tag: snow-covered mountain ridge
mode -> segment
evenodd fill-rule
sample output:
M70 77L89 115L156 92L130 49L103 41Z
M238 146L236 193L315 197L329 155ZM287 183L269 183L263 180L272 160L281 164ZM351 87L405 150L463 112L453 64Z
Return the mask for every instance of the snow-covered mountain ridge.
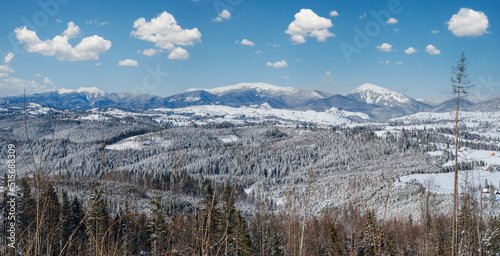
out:
M224 106L236 109L250 108L277 109L299 111L330 112L334 109L341 113L359 113L348 117L352 120L360 121L365 120L386 120L390 118L400 117L422 112L443 112L450 111L455 102L449 100L434 106L416 100L403 94L369 83L365 83L346 95L332 94L322 91L279 86L266 83L239 83L239 84L209 89L190 89L184 92L167 97L163 97L145 94L119 93L106 93L95 87L82 87L76 90L66 89L61 89L54 91L29 95L25 98L20 96L0 98L0 108L22 107L24 102L35 103L45 107L55 107L65 109L85 110L92 108L118 108L126 110L150 110L159 108L182 109L197 106ZM479 103L463 101L462 110L500 111L499 99L495 99Z
M266 83L237 83L239 84L209 89L200 89L192 88L187 90L186 92L198 91L202 90L219 96L229 92L240 91L251 90L255 90L260 93L261 92L265 92L279 94L283 95L297 93L300 89L292 87L284 87L273 85Z

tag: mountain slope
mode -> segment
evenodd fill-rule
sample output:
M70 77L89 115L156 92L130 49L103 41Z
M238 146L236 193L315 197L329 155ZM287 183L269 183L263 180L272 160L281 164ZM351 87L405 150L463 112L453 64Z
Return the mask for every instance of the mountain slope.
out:
M446 112L455 111L456 109L456 98L452 98L452 99L447 100L436 106L434 108L432 111L433 112ZM460 98L460 107L462 110L470 107L474 105L474 103L464 98Z
M425 111L431 111L432 107L429 105L418 101L403 94L389 90L373 84L366 83L347 94L346 97L361 102L374 105L385 108L384 111L388 111L387 116L400 116Z
M467 111L476 111L493 112L500 111L500 98L498 98L496 99L490 100L478 103L473 105L466 108L464 109Z

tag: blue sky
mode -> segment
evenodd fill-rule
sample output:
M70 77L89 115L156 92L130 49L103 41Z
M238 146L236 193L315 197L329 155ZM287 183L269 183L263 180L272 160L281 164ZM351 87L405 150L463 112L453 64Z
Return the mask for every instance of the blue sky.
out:
M451 66L456 63L461 52L465 51L469 61L470 78L476 86L472 91L472 96L489 96L500 91L499 39L498 30L499 18L495 15L500 9L500 1L436 1L426 0L354 1L296 1L227 0L115 1L42 0L38 1L3 1L1 10L0 43L0 96L22 93L24 86L30 92L63 88L96 87L106 92L145 93L166 96L192 88L211 88L245 82L265 82L277 85L319 90L344 94L367 82L404 93L415 98L449 98Z

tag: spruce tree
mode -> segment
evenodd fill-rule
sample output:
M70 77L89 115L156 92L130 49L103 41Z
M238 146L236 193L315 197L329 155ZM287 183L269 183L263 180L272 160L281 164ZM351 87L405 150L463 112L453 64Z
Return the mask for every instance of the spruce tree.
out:
M104 199L102 191L95 190L90 200L90 208L89 208L87 225L88 235L90 239L90 248L95 251L102 254L103 250L107 250L109 231L108 233L109 223L109 216L107 208L107 204Z
M69 217L68 225L68 229L71 233L68 239L68 244L64 246L66 246L69 256L80 251L84 251L86 247L87 238L85 221L84 223L85 214L82 208L80 201L76 197L72 200L71 207Z
M149 242L151 243L153 251L153 255L165 252L166 244L165 244L168 233L167 217L167 213L166 209L164 205L161 201L161 197L157 196L153 196L153 199L149 203L151 207L152 215L152 220L148 224Z

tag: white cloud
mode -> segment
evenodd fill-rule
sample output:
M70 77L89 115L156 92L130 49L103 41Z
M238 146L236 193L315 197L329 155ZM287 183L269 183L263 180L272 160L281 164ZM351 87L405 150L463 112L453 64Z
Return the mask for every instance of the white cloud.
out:
M228 10L224 10L219 14L219 18L220 17L224 19L230 19L231 15L231 14Z
M157 50L152 48L148 49L145 49L142 53L142 54L150 57L156 54L157 54Z
M9 76L9 74L15 72L12 68L8 65L11 60L13 59L14 55L12 52L9 52L4 58L4 60L6 64L4 65L0 65L0 78L4 78Z
M179 47L175 48L176 45L186 46L187 45L193 45L197 42L201 42L201 33L197 28L189 29L184 29L179 26L173 15L166 12L165 12L152 19L148 22L144 18L140 18L135 21L133 27L135 30L131 31L131 36L147 41L155 43L155 46L159 48L174 51L174 49L181 49L186 52L183 56L187 56L189 55L186 50ZM170 53L169 57L178 55L180 50L177 50L177 53Z
M391 61L387 60L386 59L385 64L390 64L390 62Z
M54 20L59 23L62 21L59 19Z
M16 72L14 70L7 65L0 65L0 78L8 77L10 73Z
M425 50L427 52L431 55L438 55L442 52L434 46L430 44L428 45L427 46Z
M333 12L332 10L329 14L330 16L335 17L339 16L339 14L335 9Z
M473 37L476 36L480 36L487 32L487 28L489 27L489 22L487 16L481 11L475 11L471 9L465 8L461 8L458 13L453 15L451 19L447 22L449 30L456 36L460 37L469 36Z
M388 44L389 43L384 43L381 45L376 47L376 49L380 49L378 50L384 52L389 52L393 51L392 45Z
M140 18L135 21L133 27L135 30L131 31L131 35L139 39L155 43L157 47L169 50L173 50L175 45L194 45L195 42L199 42L201 38L201 34L197 28L189 29L184 29L179 26L173 15L166 12L163 13L147 22L144 18Z
M242 45L253 46L255 45L255 43L249 40L245 39L244 38L241 42Z
M401 65L404 64L400 61L395 61L394 63L397 65Z
M290 79L290 76L286 75L287 76L283 76L280 78L286 79Z
M53 85L52 81L47 77L45 77L43 81L44 84L47 85Z
M42 75L38 73L34 74L35 77L42 77Z
M263 52L260 50L259 50L255 52L255 54L259 54Z
M332 75L330 71L326 71L325 74L329 77L333 76Z
M109 24L109 21L103 21L105 22L101 22L100 25L101 26L108 24Z
M404 51L406 54L412 54L417 53L418 50L412 47L410 47Z
M431 32L434 34L436 34L440 32L439 30L432 30Z
M95 66L99 66L103 64L102 63L96 63Z
M390 61L388 60L384 61L378 61L379 64L390 64Z
M176 47L169 55L167 58L169 59L176 60L184 60L189 58L189 54L188 51L180 47Z
M118 64L120 66L138 66L138 62L134 60L130 59L126 59L124 60L120 60Z
M288 29L284 32L291 35L291 40L296 44L300 44L305 43L308 36L312 37L316 37L317 41L320 42L326 41L326 38L336 36L327 29L333 26L331 20L319 16L309 9L302 9L294 15L295 20L289 24Z
M212 20L216 22L222 22L224 18L225 19L230 19L231 15L231 13L227 10L225 9L220 13L217 15L219 16Z
M388 19L387 24L394 24L398 23L398 20L395 18L389 18L389 21Z
M282 61L278 61L274 63L270 62L268 62L267 61L266 66L276 68L284 68L288 66L287 62L284 60L280 60Z
M366 17L367 15L367 13L363 13L362 15L359 15L359 18L362 19Z
M84 38L74 47L68 43L70 36L75 36L75 33L80 30L70 22L67 29L64 31L62 36L59 35L50 40L41 41L37 35L36 32L29 30L25 27L17 28L15 30L16 37L20 42L25 44L25 49L29 52L39 53L48 56L55 56L58 60L65 61L80 61L97 60L101 54L109 50L111 46L111 42L103 38L96 35Z
M81 32L80 28L71 21L71 22L68 23L68 27L63 33L63 35L67 36L69 38L74 38L78 36Z
M12 60L15 55L11 52L9 52L4 58L5 63L7 63L7 64Z
M26 88L26 94L29 94L49 91L57 89L51 84L47 84L41 85L34 81L25 80L17 78L7 78L0 80L0 96L4 97L6 96L23 95Z

